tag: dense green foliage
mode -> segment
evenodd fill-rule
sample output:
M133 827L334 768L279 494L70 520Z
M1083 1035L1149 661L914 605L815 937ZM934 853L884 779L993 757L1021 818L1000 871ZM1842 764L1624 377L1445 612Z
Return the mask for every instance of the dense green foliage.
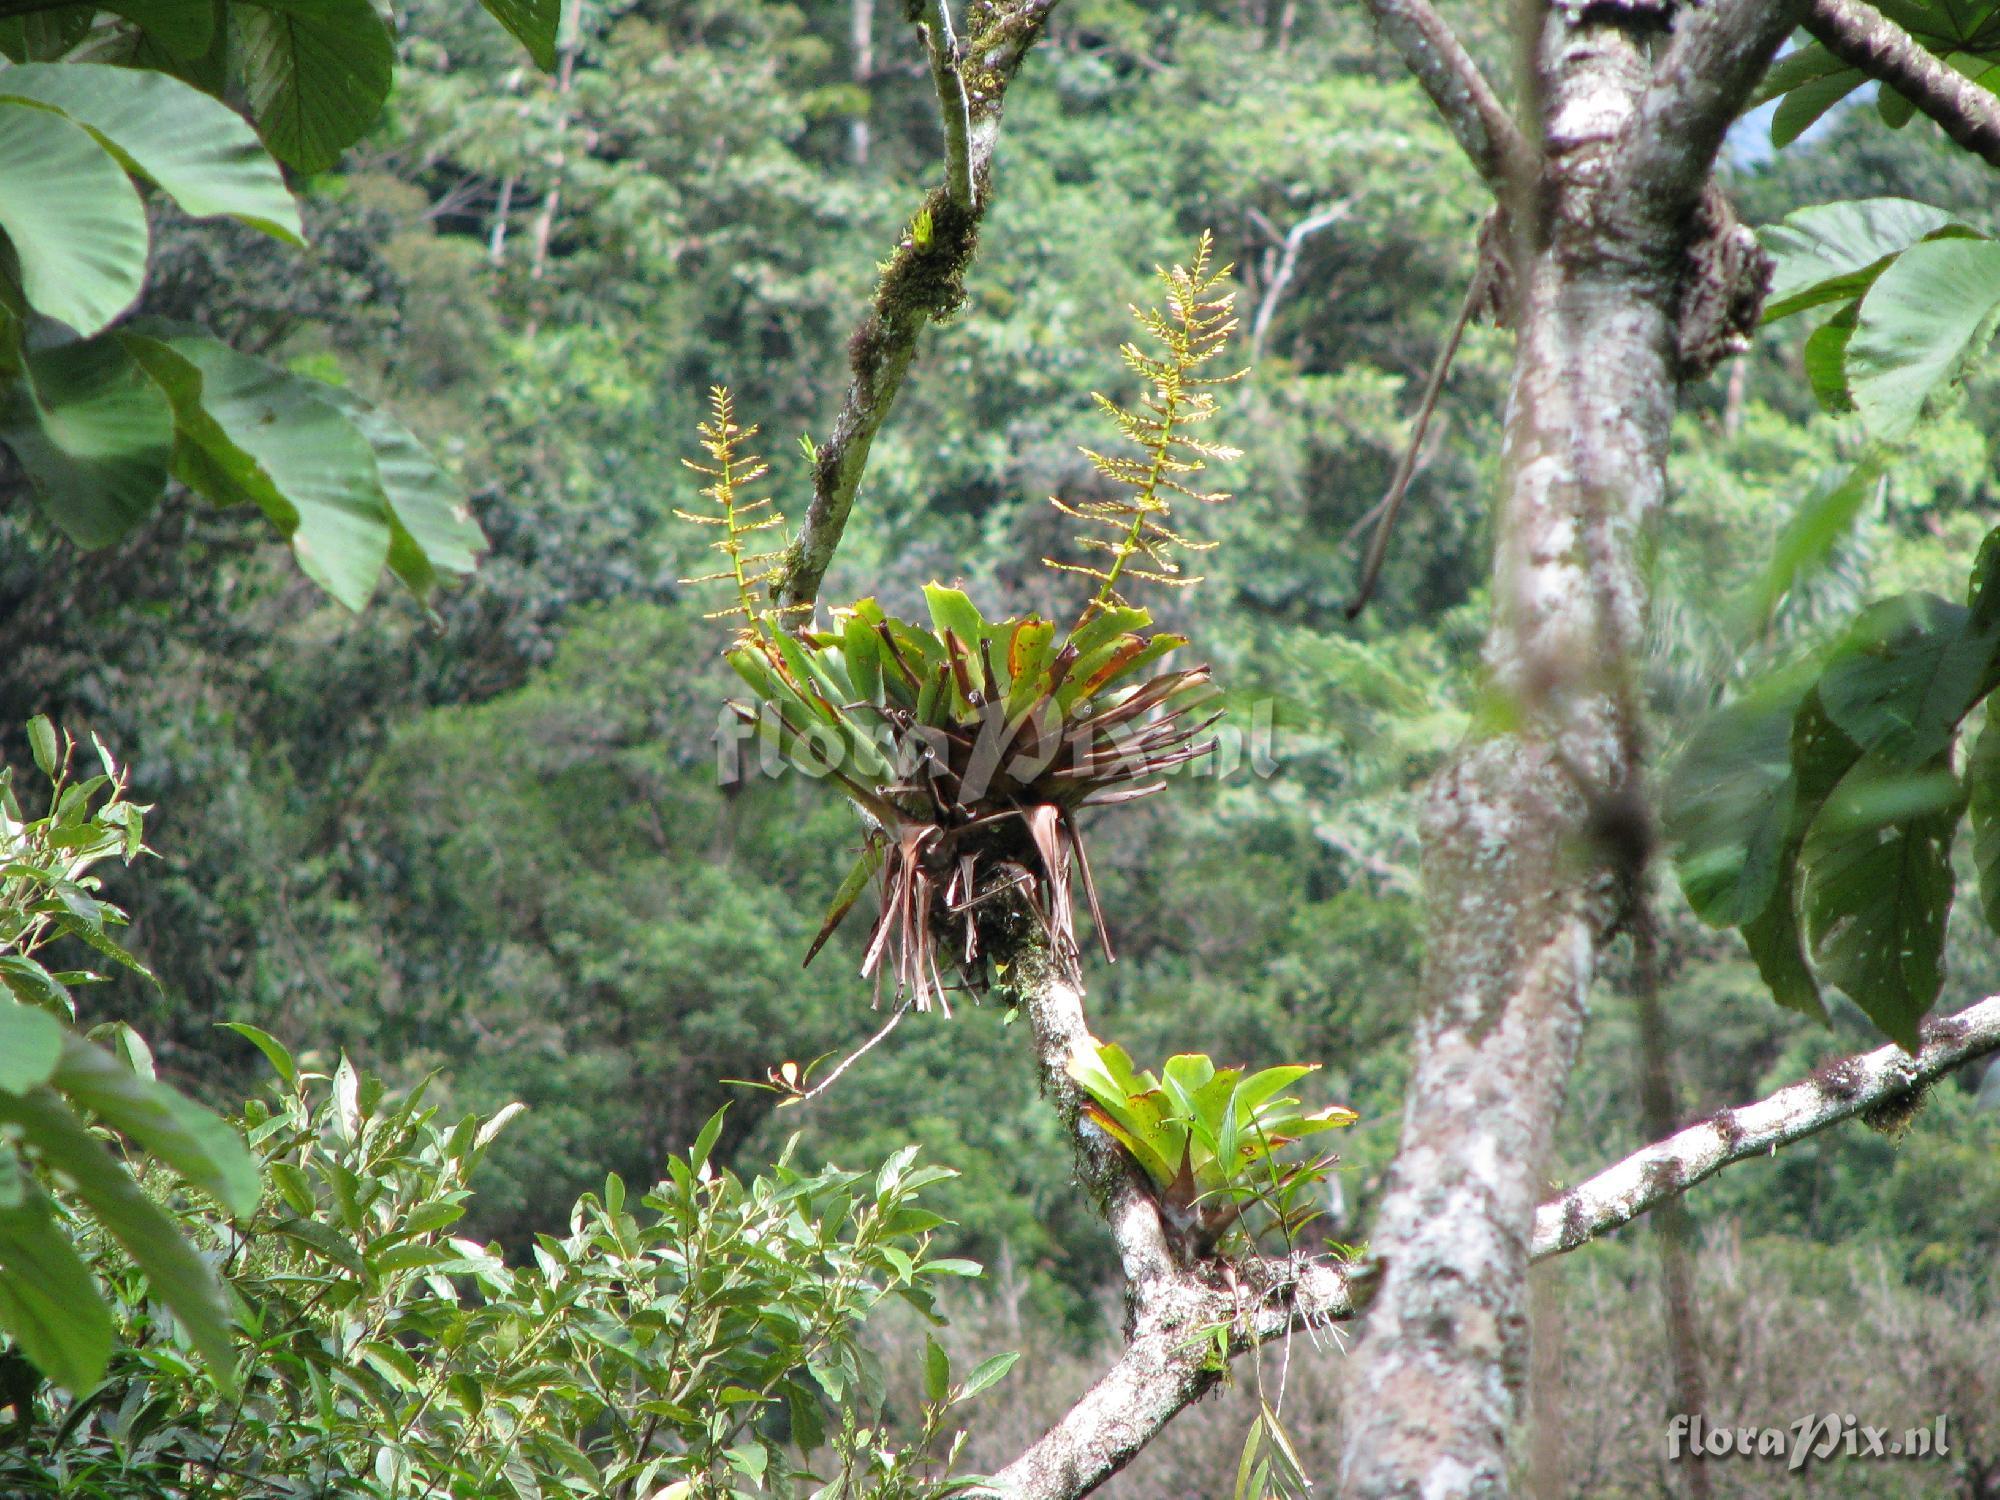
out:
M101 873L149 970L79 994L85 1022L125 1019L153 1040L160 1078L230 1111L261 1082L254 1054L214 1023L244 1021L349 1068L296 1077L248 1117L272 1181L234 1275L270 1359L237 1396L185 1356L195 1329L139 1295L143 1263L72 1216L128 1343L81 1417L41 1386L0 1464L111 1494L179 1466L312 1463L330 1484L513 1484L467 1456L505 1423L549 1489L639 1461L613 1410L674 1422L708 1471L776 1484L812 1423L854 1474L928 1481L974 1364L894 1408L894 1438L861 1353L838 1372L778 1327L738 1347L719 1303L711 1404L691 1403L661 1354L603 1342L604 1319L678 1317L697 1295L658 1247L770 1227L823 1259L756 1307L831 1294L840 1256L867 1263L826 1333L850 1343L862 1302L922 1284L895 1257L968 1254L1019 1268L1016 1316L1047 1349L1090 1336L1110 1259L1019 1037L990 1006L914 1017L803 1111L724 1083L849 1049L872 1031L860 921L801 972L860 834L837 798L729 755L730 625L681 580L713 565L675 511L702 508L683 457L719 383L776 438L765 489L796 514L810 486L793 433L822 437L846 374L840 352L874 273L936 169L935 111L894 7L878 7L878 71L853 77L846 4L622 1L583 9L575 32L532 32L544 74L484 15L428 0L402 15L397 89L347 154L263 135L294 168L305 252L247 223L140 219L138 323L37 361L142 390L78 349L124 350L153 389L147 495L215 473L173 458L183 365L250 359L372 445L391 411L465 494L489 548L471 577L350 615L239 514L135 500L100 537L63 525L17 404L0 532L0 727L24 771L33 713L117 747L160 860ZM1483 565L1507 334L1470 330L1372 612L1344 621L1356 558L1343 541L1395 467L1411 401L1469 274L1481 193L1447 136L1350 8L1075 0L1013 94L965 309L926 337L824 593L867 599L955 654L923 588L944 584L997 620L1073 619L1076 584L1041 567L1075 529L1045 501L1110 504L1094 389L1130 406L1141 389L1108 365L1149 276L1210 227L1236 270L1250 373L1232 393L1232 505L1209 513L1203 588L1151 597L1147 630L1192 638L1229 691L1220 754L1153 800L1084 826L1119 962L1092 972L1094 1020L1135 1056L1323 1064L1295 1081L1302 1111L1357 1110L1307 1235L1358 1236L1393 1144L1423 934L1416 895L1415 790L1474 717ZM1869 354L1869 297L2000 230L2000 190L1921 122L1896 135L1851 106L1777 160L1747 149L1728 175L1746 218L1766 226L1833 199L1919 199L1927 225L1788 285L1800 312L1680 414L1646 682L1667 766L1722 748L1743 801L1680 815L1727 847L1685 879L1699 917L1740 927L1786 901L1792 997L1833 1029L1770 1005L1769 946L1668 914L1664 995L1690 1111L1743 1099L1877 1035L1837 987L1893 946L1895 1002L1869 1015L1894 1034L2000 986L2000 950L1971 901L1925 902L1870 952L1842 919L1838 835L1887 828L1910 861L1868 879L1970 891L1996 867L1986 654L1953 705L1925 699L1921 733L1884 696L1852 695L1842 745L1894 760L1868 821L1813 827L1803 705L1883 654L1937 655L1987 627L1966 581L2000 506L1991 442L2000 396L1961 326ZM1946 1085L1904 1136L1832 1135L1701 1191L1689 1206L1750 1236L1802 1300L1864 1241L1913 1306L1991 1317L2000 1103L1975 1075ZM1602 987L1559 1151L1571 1176L1634 1144L1634 1027L1615 972ZM774 1167L797 1131L794 1161L880 1162L910 1143L959 1175L924 1184L943 1221L901 1220L910 1180ZM197 1243L221 1252L239 1231L155 1167L146 1184ZM517 1374L554 1298L571 1384ZM518 1100L529 1115L488 1142L442 1124ZM351 604L398 558L386 518L381 557L333 590ZM1959 733L1972 731L1971 839L1949 840L1966 795ZM804 1214L850 1197L878 1213L860 1250L861 1218ZM1287 257L1286 231L1322 209L1336 218ZM659 1190L620 1207L604 1173ZM308 1308L300 1277L339 1289Z
M516 1110L446 1123L418 1089L396 1101L342 1058L330 1075L303 1067L267 1034L247 1031L279 1075L274 1088L247 1107L242 1122L270 1189L224 1218L200 1202L165 1199L179 1229L208 1255L226 1261L243 1333L223 1362L192 1363L185 1325L160 1316L162 1276L115 1238L79 1232L92 1271L115 1296L119 1352L104 1380L77 1382L73 1394L27 1382L20 1439L0 1448L4 1492L160 1500L167 1496L654 1495L786 1493L796 1465L817 1453L828 1495L932 1496L958 1492L932 1478L949 1465L952 1411L1003 1376L1013 1358L999 1355L956 1380L939 1350L908 1446L883 1428L883 1376L855 1335L872 1306L893 1293L928 1313L939 1279L978 1273L977 1265L930 1253L941 1217L915 1205L916 1194L951 1175L901 1151L874 1174L796 1170L789 1154L748 1183L710 1163L719 1116L640 1200L614 1175L572 1209L566 1232L538 1235L532 1259L512 1266L479 1242L455 1236L480 1158Z

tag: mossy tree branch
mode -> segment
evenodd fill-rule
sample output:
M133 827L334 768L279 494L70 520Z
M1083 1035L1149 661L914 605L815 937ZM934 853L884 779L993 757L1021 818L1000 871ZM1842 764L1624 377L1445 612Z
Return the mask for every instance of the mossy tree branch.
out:
M1432 100L1453 135L1482 176L1506 202L1512 186L1532 180L1537 171L1534 149L1462 42L1428 0L1366 0L1382 36L1397 50L1407 67Z
M951 316L963 302L965 276L976 251L979 226L991 198L991 167L1006 92L1059 0L979 1L968 12L969 41L952 60L947 20L930 28L934 68L948 67L965 107L959 117L964 130L954 145L953 110L946 106L947 184L929 192L882 271L869 308L848 343L850 384L827 441L818 448L813 473L814 494L773 593L782 606L812 606L844 533L875 436L890 413L924 326ZM962 171L954 159L960 143L965 153Z

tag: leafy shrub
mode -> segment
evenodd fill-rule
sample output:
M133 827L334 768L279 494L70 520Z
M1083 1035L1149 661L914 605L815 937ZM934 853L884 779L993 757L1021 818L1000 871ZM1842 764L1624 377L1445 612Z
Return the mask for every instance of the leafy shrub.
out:
M786 1157L748 1183L710 1162L719 1113L653 1191L634 1201L617 1176L576 1204L567 1236L539 1235L527 1262L511 1266L495 1248L454 1236L480 1156L519 1107L448 1124L420 1089L398 1102L342 1059L331 1075L307 1070L267 1034L238 1025L280 1075L270 1098L247 1105L243 1122L271 1185L255 1216L236 1224L148 1184L185 1233L224 1266L244 1323L235 1387L188 1360L184 1335L151 1308L155 1286L110 1237L77 1224L92 1267L115 1294L122 1345L103 1383L73 1396L29 1380L20 1440L0 1451L0 1492L107 1497L722 1495L778 1494L815 1479L825 1495L937 1496L959 1492L971 1482L944 1478L959 1445L945 1423L1013 1362L1005 1355L956 1380L941 1350L929 1353L921 1411L885 1413L881 1372L856 1339L864 1317L891 1294L933 1317L932 1290L940 1277L978 1275L977 1264L931 1256L931 1233L945 1221L916 1204L922 1189L951 1175L900 1152L874 1173L798 1170ZM900 1414L914 1434L907 1442L890 1430Z
M256 1166L229 1126L154 1080L146 1045L123 1026L104 1027L127 1061L77 1035L71 987L98 979L90 971L50 971L38 956L59 937L74 937L124 967L144 970L110 933L125 916L98 896L93 867L113 858L129 862L143 852L144 808L127 800L125 774L100 742L101 775L74 776L75 746L39 716L28 727L35 760L50 782L48 813L26 818L7 769L0 769L0 1329L13 1338L16 1360L76 1392L98 1384L111 1354L115 1322L71 1240L86 1221L112 1236L143 1272L186 1336L226 1385L232 1360L226 1303L215 1276L90 1125L92 1118L146 1149L234 1214L252 1212L262 1189ZM57 1173L65 1191L49 1191Z

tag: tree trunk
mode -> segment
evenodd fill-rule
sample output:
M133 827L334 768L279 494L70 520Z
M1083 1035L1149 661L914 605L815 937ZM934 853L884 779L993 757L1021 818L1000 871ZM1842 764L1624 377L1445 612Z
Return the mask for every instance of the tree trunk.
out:
M1342 1498L1500 1496L1529 1368L1525 1296L1530 1234L1551 1138L1577 1048L1597 954L1617 923L1620 876L1645 858L1634 665L1647 611L1644 565L1664 494L1669 428L1687 342L1682 320L1698 190L1709 169L1704 131L1674 140L1671 63L1654 72L1637 7L1605 8L1576 23L1559 6L1548 13L1535 83L1543 123L1540 182L1514 205L1513 264L1518 339L1495 535L1493 618L1484 651L1490 686L1482 724L1430 787L1422 834L1431 937L1401 1144L1371 1247L1384 1276L1350 1379L1339 1490ZM1723 57L1713 84L1726 91L1741 60Z

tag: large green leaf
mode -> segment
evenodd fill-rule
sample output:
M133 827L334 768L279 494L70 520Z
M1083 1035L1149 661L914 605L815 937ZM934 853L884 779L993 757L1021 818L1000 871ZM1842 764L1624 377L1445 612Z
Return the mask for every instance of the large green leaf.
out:
M523 44L539 66L545 69L554 68L564 0L481 0L484 8Z
M1797 921L1795 902L1796 845L1784 850L1778 885L1765 909L1739 929L1754 963L1778 1005L1800 1012L1824 1024L1830 1023L1816 978L1805 955L1803 937Z
M1949 745L1959 723L1980 697L2000 639L2000 624L1974 622L1970 609L1928 594L1910 593L1872 605L1855 621L1820 676L1817 695L1829 718L1860 747L1890 770L1910 772L1933 761Z
M1851 468L1828 476L1783 524L1749 600L1754 627L1761 629L1788 594L1807 576L1825 567L1840 542L1850 535L1865 506L1876 495L1885 467L1886 455L1881 444L1871 444Z
M22 1352L48 1380L79 1395L101 1380L112 1349L114 1332L111 1317L87 1269L52 1216L48 1201L27 1178L11 1147L0 1145L0 1326L13 1336Z
M267 145L283 160L305 173L325 170L376 121L391 85L394 57L394 41L370 0L257 0L231 7L237 30L237 53L251 112Z
M1816 42L1810 42L1789 52L1772 63L1763 80L1747 102L1746 109L1753 109L1810 82L1842 71L1847 65Z
M0 1094L0 1121L16 1127L27 1146L68 1181L77 1198L124 1247L148 1279L154 1294L172 1310L190 1339L208 1363L213 1377L226 1388L233 1386L234 1351L229 1331L231 1314L227 1298L212 1271L163 1212L58 1096L45 1087L21 1096Z
M1915 425L1929 399L1960 375L1971 358L1986 346L2000 303L2000 242L1952 238L1913 245L1882 272L1864 298L1845 360L1849 389L1867 427L1878 436L1899 437Z
M1961 808L1956 782L1942 761L1925 773L1913 774L1868 760L1853 772L1827 804L1804 844L1801 901L1814 959L1822 975L1843 990L1889 1037L1914 1053L1918 1043L1918 1025L1942 986L1944 932L1954 892L1949 852Z
M298 208L277 166L248 125L228 107L178 79L156 71L93 64L67 63L19 66L0 73L0 97L30 100L54 108L91 132L129 168L149 178L193 217L232 216L294 244L304 243Z
M32 308L86 336L97 333L132 304L143 286L149 233L142 202L124 170L90 133L52 109L17 101L0 100L0 221L18 260L21 290Z
M173 400L180 439L176 446L175 473L193 488L220 504L256 503L288 539L303 571L351 610L364 606L388 557L391 535L389 504L379 478L372 446L352 422L319 393L323 389L199 335L138 333L126 336L127 344Z
M1713 926L1739 926L1756 918L1770 903L1779 886L1783 852L1795 829L1797 786L1790 759L1794 717L1811 683L1799 673L1767 683L1707 718L1678 759L1664 791L1664 825L1676 851L1676 869L1684 894L1699 918Z
M57 4L46 8L39 6L9 8L25 9L25 13L11 13L0 21L0 52L14 62L59 58L65 54L90 30L97 7L89 4Z
M1761 242L1774 261L1773 281L1762 315L1767 323L1819 304L1858 297L1897 255L1941 231L1969 234L1947 211L1903 198L1876 198L1838 202L1799 209L1760 233Z
M471 574L487 542L473 516L462 491L415 436L389 413L366 404L349 392L327 386L323 396L339 407L373 447L378 475L387 502L391 526L388 566L420 599L429 593L442 573Z
M1813 682L1792 716L1790 733L1791 809L1785 839L1776 851L1769 898L1762 908L1739 927L1749 952L1778 1003L1825 1023L1829 1022L1798 919L1798 870L1807 832L1822 806L1863 755L1861 748L1828 716Z
M1774 147L1782 148L1797 139L1832 108L1864 83L1867 79L1858 69L1844 68L1836 72L1812 79L1787 93L1771 118L1770 139Z
M1858 304L1851 303L1841 309L1807 337L1803 351L1803 362L1809 385L1822 410L1836 416L1850 414L1855 407L1848 385L1845 364L1846 348L1852 336L1858 314Z
M98 8L116 14L140 27L173 57L184 59L196 58L207 50L213 37L219 7L214 0L98 0Z
M2000 725L1989 708L1987 721L1974 741L1967 762L1966 776L1973 841L1973 854L1978 878L1981 904L1988 926L2000 933Z
M78 546L92 548L114 543L152 512L164 490L173 450L173 409L166 396L111 334L27 354L0 418L0 434L31 480L40 507L49 520Z

